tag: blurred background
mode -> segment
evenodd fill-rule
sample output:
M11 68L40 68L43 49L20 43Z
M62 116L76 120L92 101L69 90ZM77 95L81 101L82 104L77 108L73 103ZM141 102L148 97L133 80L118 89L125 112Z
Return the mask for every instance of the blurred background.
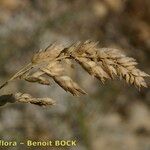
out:
M127 150L150 150L150 89L142 89L140 92L132 86L126 84L122 81L114 81L108 82L104 85L98 82L83 71L72 72L77 81L90 95L77 98L72 96L64 91L55 84L50 87L30 83L26 83L21 81L13 82L3 90L0 91L0 95L16 92L18 91L28 93L37 97L50 97L57 100L57 105L49 108L43 108L27 104L8 104L0 109L0 139L23 141L28 139L39 140L53 140L57 139L62 140L66 139L77 140L77 147L70 147L69 150ZM2 83L29 61L33 53L41 48L44 48L51 43L56 41L61 43L67 45L75 41L81 41L89 39L96 41L100 41L99 47L113 47L121 49L128 55L136 58L139 63L139 68L150 74L150 0L0 0L0 83ZM27 149L21 145L14 149Z

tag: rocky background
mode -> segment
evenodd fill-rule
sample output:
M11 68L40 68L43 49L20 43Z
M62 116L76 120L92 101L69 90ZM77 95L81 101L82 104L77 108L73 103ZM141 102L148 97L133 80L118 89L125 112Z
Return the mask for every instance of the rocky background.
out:
M88 74L82 71L72 72L72 73L77 82L81 83L82 86L90 95L76 98L65 92L59 87L54 84L50 88L36 84L21 82L22 81L13 82L6 88L0 91L0 94L11 93L19 91L29 93L37 97L41 97L48 96L57 100L57 105L49 108L43 108L27 104L8 104L0 109L0 139L23 141L27 139L40 140L70 139L77 140L77 147L70 147L69 150L98 150L102 149L109 150L150 150L150 93L149 89L142 89L140 92L132 86L126 84L122 81L114 81L108 82L104 85L91 78ZM60 42L65 45L75 41L81 41L89 39L96 41L100 41L99 46L104 47L113 47L121 49L128 55L136 58L139 63L139 68L150 74L150 17L150 0L23 0L0 0L0 83L2 83L29 61L33 53L41 48L44 48L54 41ZM27 148L22 146L14 149L20 149L24 150Z

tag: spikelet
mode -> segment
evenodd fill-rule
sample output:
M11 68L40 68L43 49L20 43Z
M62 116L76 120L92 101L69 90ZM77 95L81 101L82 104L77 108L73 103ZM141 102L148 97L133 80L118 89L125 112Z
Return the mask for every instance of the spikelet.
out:
M40 63L45 62L45 63L53 60L58 56L63 49L64 48L60 45L58 45L55 43L50 45L44 50L40 50L35 54L33 56L31 60L33 64L37 64Z
M48 106L56 104L55 103L55 101L49 98L33 98L30 94L16 93L14 96L15 100L18 102L25 103L29 103L34 104L40 106Z
M23 93L25 94L19 92L19 93L4 95L0 96L0 106L2 106L6 104L7 103L14 103L18 102L23 103L28 103L40 106L50 106L55 104L55 101L49 98L33 98L31 95L27 94Z
M110 76L117 75L121 78L124 78L128 84L130 84L129 83L134 85L138 88L140 89L142 87L147 87L147 85L144 79L144 77L149 77L149 75L142 71L136 68L137 63L136 60L130 57L126 57L125 55L120 53L119 50L115 49L111 49L103 48L105 49L101 49L101 51L105 52L105 58L102 53L99 53L99 61L102 61L105 66L110 74L112 75Z
M66 91L68 91L72 94L76 96L79 96L81 94L86 94L86 92L80 88L78 84L73 81L70 77L66 76L56 76L58 77L54 77L54 81L58 84Z
M146 77L150 76L136 67L137 63L135 59L130 57L127 57L117 49L107 48L98 48L98 42L84 41L86 42L78 42L66 47L56 44L52 44L45 49L41 50L34 54L32 58L30 63L19 71L7 81L2 85L1 84L0 89L6 86L9 82L13 80L18 79L24 80L30 82L36 82L40 84L47 85L51 84L49 79L52 79L60 86L66 91L76 96L87 93L74 81L67 75L67 64L73 66L72 60L74 60L81 65L81 67L91 75L95 77L103 83L107 80L113 79L116 77L123 79L129 84L133 84L135 86L140 89L142 87L148 87L144 79ZM23 98L20 99L23 101ZM28 97L26 100L27 101ZM40 100L42 99L37 99Z
M41 75L44 75L44 72L40 71L38 71L32 74L27 74L27 73L24 75L19 78L21 78L29 82L36 82L40 84L46 85L50 85L50 80L47 78Z

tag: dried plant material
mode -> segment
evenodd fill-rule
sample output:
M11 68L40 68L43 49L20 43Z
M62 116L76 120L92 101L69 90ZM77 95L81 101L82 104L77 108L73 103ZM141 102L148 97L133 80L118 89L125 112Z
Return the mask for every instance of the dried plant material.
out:
M55 103L55 101L49 98L34 98L30 95L28 94L16 93L15 96L14 96L17 102L25 103L29 103L41 106L45 106L54 105Z
M22 76L22 78L29 82L35 82L45 85L50 85L50 80L43 76L41 76L45 73L41 71L38 71L36 72L31 75L28 74L24 76Z
M0 106L2 106L6 104L7 103L16 103L14 102L29 103L34 104L40 106L47 106L54 105L55 103L55 101L49 98L33 98L31 95L27 94L20 93L16 93L16 94L13 95L13 94L4 95L0 96Z
M64 48L60 45L58 45L55 43L50 45L44 50L41 50L37 52L37 53L33 55L32 59L32 63L35 64L45 62L51 61L55 59L60 53L63 49Z
M54 81L60 85L65 91L68 91L72 94L76 96L78 96L80 94L86 94L86 92L80 88L78 84L73 81L70 77L66 76L59 76L61 77L57 76L59 77L54 77Z
M108 74L106 74L108 73L104 71L101 65L96 64L96 62L89 60L91 59L83 58L77 58L77 60L86 71L91 75L95 77L104 83L105 79L109 79L110 78Z
M65 69L61 67L63 66L59 63L61 62L55 61L53 62L52 62L45 67L40 68L41 71L44 71L42 72L48 75L48 76L53 77L62 75L62 74L64 70Z
M45 85L50 85L50 78L54 80L58 84L66 91L76 96L82 94L86 94L86 92L80 88L78 84L71 79L67 74L67 65L73 66L73 60L81 65L90 75L95 77L103 83L107 80L113 79L118 76L120 79L124 79L128 84L132 84L138 88L147 87L147 85L144 78L150 76L144 72L140 70L136 67L137 63L136 60L130 57L127 57L117 49L107 48L98 48L98 42L84 41L86 42L78 42L73 44L68 47L62 47L61 45L53 44L49 45L45 50L41 50L34 54L31 60L31 63L24 67L11 78L2 85L0 89L4 87L11 81L17 79L21 79L30 82L36 82ZM42 99L37 99L40 100Z

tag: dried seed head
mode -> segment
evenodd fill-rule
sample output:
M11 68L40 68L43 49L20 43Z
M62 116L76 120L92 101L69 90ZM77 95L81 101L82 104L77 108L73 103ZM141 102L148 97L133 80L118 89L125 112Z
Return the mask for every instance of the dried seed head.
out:
M125 80L128 84L132 84L139 88L144 87L148 87L144 79L145 77L149 77L149 75L142 71L137 68L137 64L136 60L130 57L127 57L117 49L107 48L98 48L97 43L89 41L84 42L78 42L73 44L68 47L63 47L55 43L49 46L45 50L41 50L35 54L34 54L30 63L18 72L1 86L0 85L0 89L6 86L11 81L15 79L23 79L29 82L35 82L46 85L50 85L49 77L51 78L59 85L65 90L76 96L82 94L86 94L86 92L80 88L78 84L72 80L69 76L66 75L68 69L67 65L73 66L72 60L80 64L90 75L95 77L104 83L104 81L118 77ZM33 99L30 95L26 94L17 94L14 98L22 102L28 102L39 105L47 105L47 100L53 102L48 99Z

